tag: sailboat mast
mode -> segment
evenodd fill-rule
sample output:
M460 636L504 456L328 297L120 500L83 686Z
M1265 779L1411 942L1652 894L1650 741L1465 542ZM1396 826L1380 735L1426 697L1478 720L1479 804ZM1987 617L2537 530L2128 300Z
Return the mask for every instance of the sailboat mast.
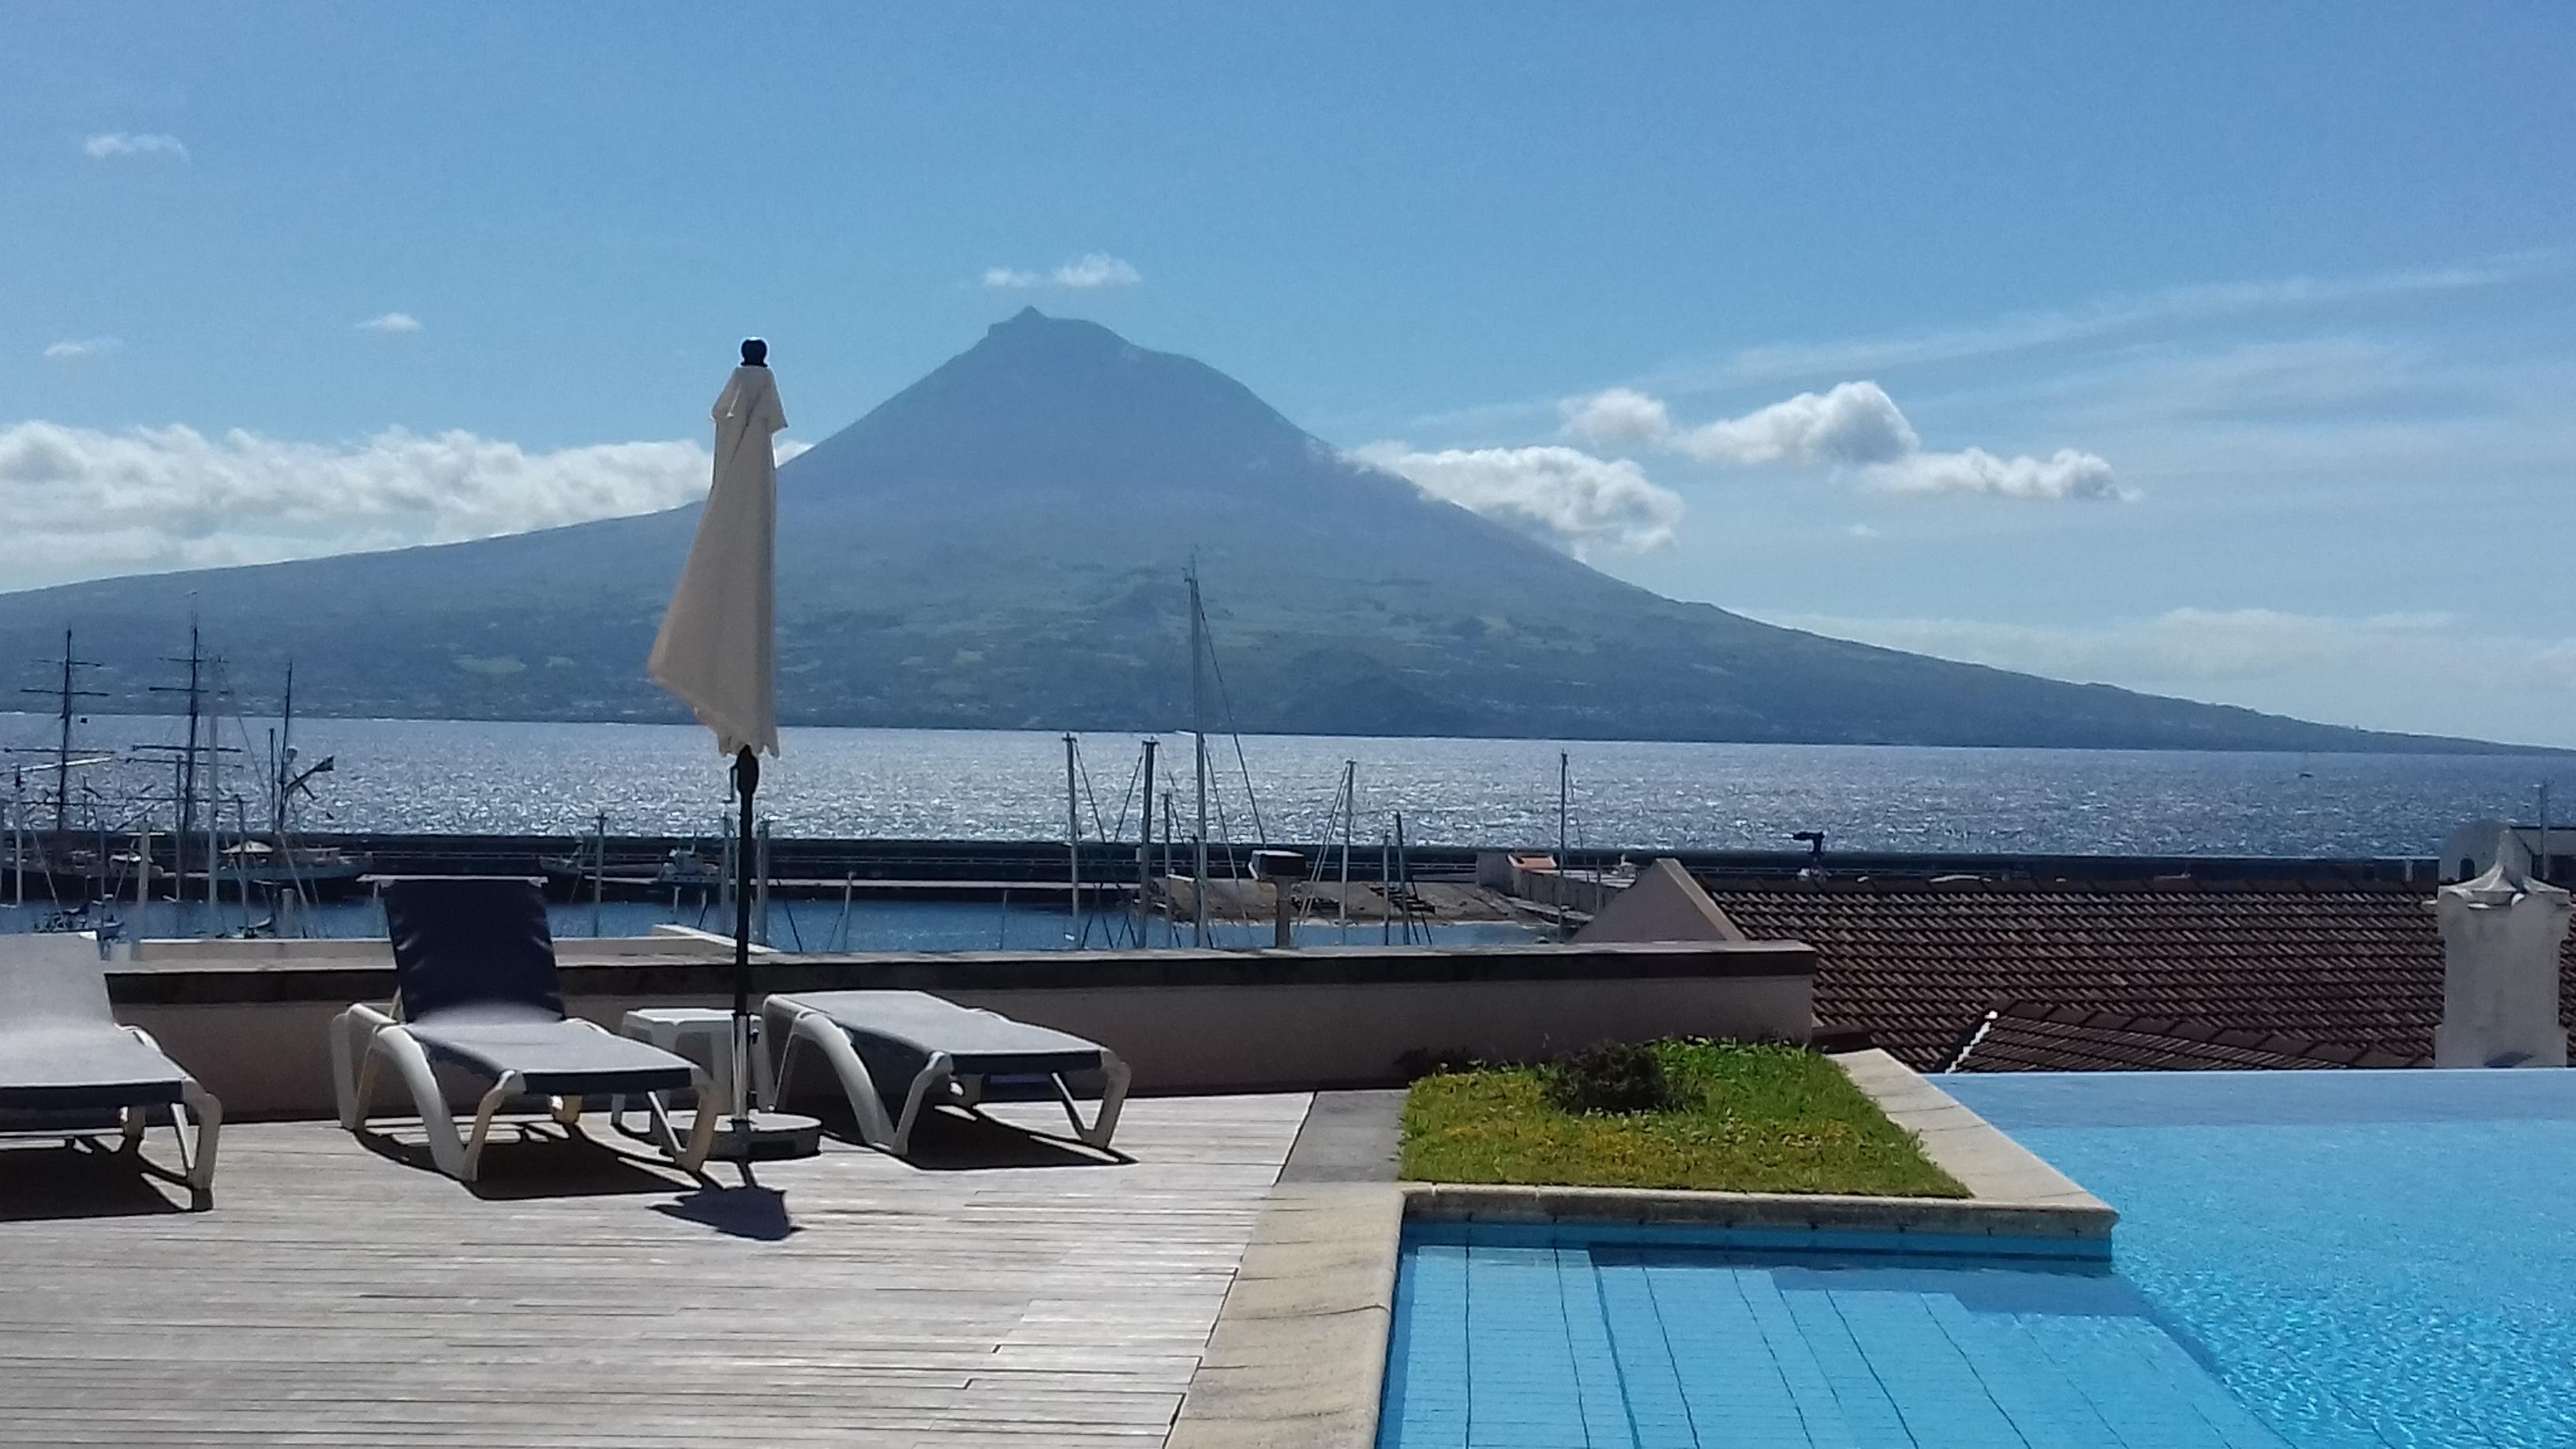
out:
M67 829L68 793L68 772L71 753L75 703L73 633L66 629L61 676L59 734L56 763L56 810L55 831L58 836Z
M59 732L55 755L56 794L54 832L58 837L68 830L69 784L77 701L84 698L102 698L101 692L76 688L76 669L94 666L92 662L77 659L73 651L73 633L65 630L59 687L51 689L26 688L20 692L31 695L52 695L57 697ZM21 753L13 748L0 753ZM42 753L37 749L29 749L24 753Z
M290 659L286 667L280 726L278 733L275 765L273 830L279 847L283 848L286 829L287 801L292 755L291 737L293 714L293 665Z
M1204 621L1199 581L1194 564L1186 576L1190 622L1192 727L1194 740L1196 805L1196 836L1194 850L1194 945L1204 948L1208 940L1208 912L1206 895L1208 886L1208 758L1206 734L1204 667L1205 654Z

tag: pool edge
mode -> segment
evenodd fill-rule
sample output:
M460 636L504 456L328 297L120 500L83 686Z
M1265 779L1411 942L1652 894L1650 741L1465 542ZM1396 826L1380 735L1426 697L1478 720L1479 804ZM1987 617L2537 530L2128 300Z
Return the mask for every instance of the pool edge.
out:
M1372 1449L1377 1440L1404 1218L1405 1192L1393 1182L1282 1182L1267 1199L1165 1442L1167 1449L1236 1449L1293 1444L1321 1449Z
M1892 1235L1897 1251L2109 1261L2116 1211L1928 1080L1880 1050L1833 1054L1847 1076L1973 1195L1959 1199L1362 1181L1279 1181L1266 1200L1165 1442L1166 1449L1238 1449L1289 1444L1326 1449L1373 1449L1377 1443L1398 1272L1408 1223L1564 1226L1569 1229L1686 1228L1754 1234Z

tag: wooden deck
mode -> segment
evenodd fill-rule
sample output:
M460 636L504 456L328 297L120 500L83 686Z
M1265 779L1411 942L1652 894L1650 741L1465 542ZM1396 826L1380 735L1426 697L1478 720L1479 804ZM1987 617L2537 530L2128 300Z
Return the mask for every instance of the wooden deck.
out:
M917 1445L1148 1449L1161 1444L1309 1099L1296 1096L1134 1100L1118 1136L1132 1163L1112 1166L993 1127L943 1122L908 1163L834 1142L818 1160L762 1165L750 1190L726 1167L716 1191L588 1144L495 1142L473 1191L324 1124L245 1125L225 1129L215 1210L191 1215L125 1163L52 1147L0 1146L0 1445ZM170 1161L166 1128L146 1155Z

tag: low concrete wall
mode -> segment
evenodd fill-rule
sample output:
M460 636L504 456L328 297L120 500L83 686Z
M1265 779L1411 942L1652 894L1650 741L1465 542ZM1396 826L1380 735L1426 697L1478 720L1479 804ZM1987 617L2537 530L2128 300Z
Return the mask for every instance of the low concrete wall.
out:
M1407 1051L1462 1051L1498 1057L1530 1057L1598 1041L1687 1034L1804 1041L1810 1033L1814 953L1796 942L1712 945L1513 946L1481 949L1356 948L1238 953L1182 951L922 955L770 956L756 966L757 993L866 988L920 989L1103 1041L1132 1063L1138 1091L1200 1093L1389 1084ZM326 1026L351 1001L384 1002L392 992L391 966L360 953L319 962L284 959L193 967L170 961L111 966L109 984L121 1017L150 1031L239 1117L317 1117L332 1113ZM699 957L644 958L565 960L560 971L569 1009L613 1027L627 1009L644 1006L726 1006L732 989L731 964Z

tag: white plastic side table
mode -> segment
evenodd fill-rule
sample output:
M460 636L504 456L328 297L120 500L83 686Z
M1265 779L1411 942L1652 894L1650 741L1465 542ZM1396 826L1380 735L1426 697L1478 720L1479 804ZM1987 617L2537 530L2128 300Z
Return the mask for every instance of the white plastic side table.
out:
M729 1112L733 1102L731 1036L734 1017L729 1010L704 1008L651 1008L626 1011L620 1023L620 1033L692 1060L708 1069L714 1101L699 1106ZM753 1068L754 1102L766 1102L773 1096L770 1059L761 1042L762 1018L756 1013L749 1018L749 1053ZM620 1098L611 1102L612 1123L622 1122L624 1102Z

